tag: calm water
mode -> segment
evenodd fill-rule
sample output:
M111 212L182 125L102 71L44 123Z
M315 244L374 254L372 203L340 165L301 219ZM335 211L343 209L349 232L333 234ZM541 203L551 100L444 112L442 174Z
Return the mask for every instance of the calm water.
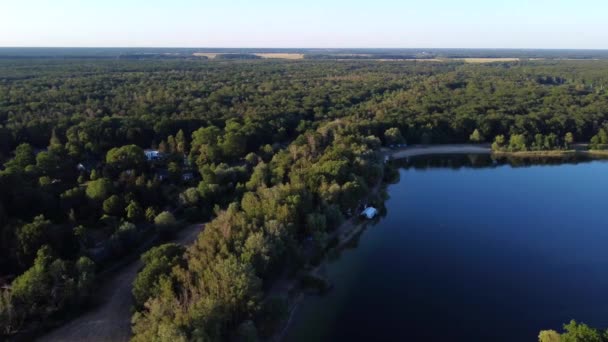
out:
M536 341L540 329L557 329L571 318L602 327L608 326L608 163L595 161L586 163L523 167L503 165L481 168L466 167L458 169L442 167L400 169L400 182L387 188L390 199L386 201L386 216L362 233L356 247L342 251L326 268L327 276L336 287L324 297L307 297L296 313L287 341ZM453 162L444 160L432 164L447 165Z

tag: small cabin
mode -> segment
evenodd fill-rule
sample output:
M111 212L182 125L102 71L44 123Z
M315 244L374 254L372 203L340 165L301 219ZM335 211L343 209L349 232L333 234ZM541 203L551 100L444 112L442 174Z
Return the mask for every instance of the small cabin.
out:
M148 161L152 161L160 159L162 155L160 151L156 150L144 150L144 153Z
M373 207L367 207L361 212L361 216L365 216L368 219L373 219L377 214L377 209Z

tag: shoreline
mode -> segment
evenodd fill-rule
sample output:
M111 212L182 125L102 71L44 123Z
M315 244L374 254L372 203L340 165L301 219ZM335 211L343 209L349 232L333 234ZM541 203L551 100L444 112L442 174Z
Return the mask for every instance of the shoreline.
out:
M529 151L507 152L498 151L492 152L492 155L500 157L517 157L522 158L535 157L539 157L558 158L574 156L584 156L592 158L608 158L608 150L548 150L546 151Z
M447 144L445 145L417 145L396 149L382 148L380 151L386 156L388 156L394 159L401 159L418 156L445 154L493 154L489 144Z
M444 145L417 145L396 149L391 149L384 147L379 150L382 156L396 160L419 156L449 154L485 154L500 157L528 158L533 157L548 157L585 156L603 158L608 158L608 150L560 150L538 151L506 152L500 152L492 151L490 144L446 144ZM282 341L290 326L301 302L307 296L303 290L298 288L298 277L287 280L288 284L282 291L288 301L288 315L286 321L280 325L280 329L274 335L267 340L272 341ZM358 216L354 216L342 223L331 235L339 238L337 245L328 251L343 249L351 240L366 228L368 221L357 221ZM326 254L320 263L304 273L316 277L327 262ZM388 184L381 180L370 192L368 196L375 196L382 188ZM289 293L293 291L297 293L290 298Z

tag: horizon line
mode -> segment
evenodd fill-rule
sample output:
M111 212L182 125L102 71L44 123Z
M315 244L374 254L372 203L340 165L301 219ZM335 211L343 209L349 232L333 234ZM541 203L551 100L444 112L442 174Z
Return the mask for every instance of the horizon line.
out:
M305 49L312 50L346 50L350 49L371 50L402 50L406 49L429 50L546 50L597 51L608 51L608 48L551 48L541 47L537 48L523 47L519 48L509 47L220 47L210 47L180 46L176 47L166 46L0 46L0 49L16 49L14 48L31 49L53 48L62 49L253 49L261 49L259 50L270 49L299 50Z

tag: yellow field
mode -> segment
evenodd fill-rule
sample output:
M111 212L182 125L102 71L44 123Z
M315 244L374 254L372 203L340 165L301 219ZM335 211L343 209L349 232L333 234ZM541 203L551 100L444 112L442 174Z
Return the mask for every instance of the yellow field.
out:
M210 59L214 59L218 54L219 53L199 53L197 52L192 54L195 56L202 57L206 57Z
M503 62L511 62L520 61L520 59L518 58L464 58L463 60L467 63L484 63Z
M296 53L254 53L252 54L265 59L283 59L296 60L304 58L304 54ZM230 53L212 53L200 52L196 52L192 55L202 57L206 57L210 59L215 59L219 55L224 55Z
M302 59L304 58L304 54L296 53L255 53L255 55L261 57L265 59L286 59L293 60Z
M423 59L417 59L406 58L402 59L363 59L367 61L415 61L438 62L459 61L463 61L467 63L482 63L505 62L511 62L520 61L520 58L461 58L463 59L455 58ZM297 60L304 59L304 54L298 53L252 53L264 59L276 59ZM196 52L192 55L197 56L206 57L210 59L215 59L218 55L227 54L225 53L218 53ZM356 54L351 54L347 55L343 55L348 57L355 56L363 56L368 57L372 55ZM345 58L344 60L350 61L352 59ZM342 60L338 58L337 60Z

